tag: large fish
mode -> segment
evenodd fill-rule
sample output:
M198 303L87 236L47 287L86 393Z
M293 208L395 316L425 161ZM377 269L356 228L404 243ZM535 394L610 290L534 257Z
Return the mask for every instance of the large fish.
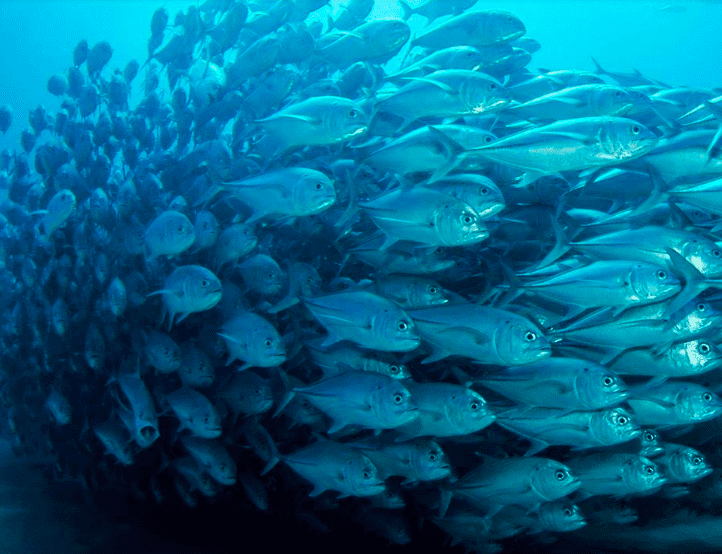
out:
M307 386L293 388L290 394L302 396L333 420L333 424L329 432L337 431L349 424L372 429L387 429L399 427L419 417L418 409L409 390L402 382L382 374L362 371L348 371Z
M348 340L367 348L393 352L404 352L416 349L419 345L420 341L413 321L403 309L389 300L371 293L361 291L357 292L344 292L311 298L304 298L304 304L311 313L328 331L328 335L322 346L327 346L343 340Z
M441 360L449 356L461 356L482 364L507 365L517 365L533 362L551 355L551 349L547 340L539 328L528 320L511 312L474 304L449 304L409 311L424 342L432 348L432 354L425 359L424 363Z

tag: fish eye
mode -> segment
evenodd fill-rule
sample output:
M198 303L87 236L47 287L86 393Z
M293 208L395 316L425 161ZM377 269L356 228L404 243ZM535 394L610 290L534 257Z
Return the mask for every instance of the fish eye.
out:
M633 125L631 129L633 134L638 134L642 131L641 130L640 126L636 125Z
M706 354L710 352L711 348L709 344L705 343L701 343L699 346L699 350L702 354Z
M570 508L564 508L563 512L565 516L569 517L572 516L573 512Z
M697 310L697 311L704 312L706 309L706 304L702 303L700 303L696 306Z
M183 226L182 224L178 226L178 232L181 233L184 231L184 224Z
M524 339L528 342L532 342L536 340L537 339L537 335L533 332L532 331L528 331L524 336Z
M491 136L487 136L484 138L484 142L488 144L492 142L492 140L493 140Z
M366 479L370 479L371 475L369 471L368 470L364 470L363 473L363 478Z
M472 216L468 215L467 215L463 217L463 221L465 224L469 224L473 223L474 219Z
M567 475L566 471L561 470L557 470L555 473L555 478L559 481L564 481Z
M648 475L654 475L655 473L655 468L651 466L645 466L644 468L644 472Z
M470 404L470 407L471 411L478 411L480 407L480 405L478 402L474 401Z
M603 384L606 386L610 386L614 383L614 379L611 377L608 376L603 379Z
M430 452L428 456L428 460L433 462L437 460L437 456L436 453L432 452Z
M627 417L623 416L619 416L617 421L620 425L624 425L628 422Z
M621 91L618 90L614 92L614 96L618 98L619 97L621 97Z
M203 421L203 422L207 424L208 422L209 424L210 418L208 416L204 416Z
M699 456L694 456L691 461L692 461L692 464L696 466L701 464L702 462L702 458Z
M465 55L466 55L467 58L473 58L475 53L472 51L467 51Z
M658 270L657 273L657 277L661 280L663 280L667 278L667 272L663 270Z
M221 471L225 471L226 467L226 466L223 462L219 467L219 468Z
M391 365L389 369L391 373L398 373L399 371L399 367L395 365Z
M202 287L208 287L210 285L210 281L207 279L203 279L201 283Z
M359 113L357 109L352 108L347 112L347 116L350 118L354 118L358 117Z
M317 190L321 190L323 188L323 184L321 182L317 182L315 185L315 189Z
M704 401L708 402L712 401L712 394L708 392L705 392L702 397Z
M266 339L264 343L265 346L267 347L271 347L272 345L272 341L270 339Z
M481 195L487 195L489 193L489 189L486 187L482 187L479 192L480 192Z
M404 396L400 393L396 393L393 398L394 402L394 403L398 405L402 403L404 399Z
M719 249L714 249L712 252L712 256L719 259L722 254Z
M497 85L494 83L490 83L488 87L490 91L491 90L495 90L497 89Z
M409 326L404 320L398 322L397 327L399 331L403 331L407 330Z
M432 285L428 287L428 292L431 294L436 294L438 291L437 287Z

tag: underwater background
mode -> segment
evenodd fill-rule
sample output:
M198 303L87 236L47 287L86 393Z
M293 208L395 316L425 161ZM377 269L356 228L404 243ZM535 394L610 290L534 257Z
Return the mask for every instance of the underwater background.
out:
M342 548L352 551L368 550L424 551L449 544L443 531L424 521L429 514L416 506L406 512L412 540L392 544L394 535L370 532L357 522L365 518L364 511L325 509L322 524L311 518L294 518L292 503L264 511L255 508L237 491L191 509L178 500L156 503L148 490L131 491L134 472L126 473L117 483L96 489L74 476L64 480L47 456L31 454L17 457L10 447L15 435L12 424L2 422L0 446L0 553L191 553L236 552L240 550L305 548L320 553ZM722 87L722 33L722 1L479 0L472 10L505 10L522 20L528 36L542 45L526 68L532 73L569 69L595 72L593 56L606 71L630 73L637 70L645 77L667 86L708 89L718 96ZM107 79L134 59L142 65L147 60L151 18L161 5L171 16L203 3L179 0L155 1L91 0L0 0L0 104L12 108L13 123L0 137L0 151L22 152L21 133L28 128L28 114L42 104L50 115L59 112L66 97L48 92L48 77L66 72L78 42L85 38L91 47L103 40L112 45L112 57L101 73ZM627 550L624 538L609 542L608 527L594 534L594 530L575 542L556 533L554 541L544 539L504 543L503 552L524 548L560 553L645 551L648 547L630 536ZM702 533L711 536L704 548L714 551L722 546L718 504L713 505L715 518L697 521L695 527L660 535L653 548L670 552L703 548L692 539ZM13 301L3 300L3 348L27 331L6 331L16 305L23 303L28 286L14 289ZM368 19L404 18L404 11L396 0L376 0ZM332 0L306 18L306 25L338 17L343 0ZM142 103L146 69L142 66L130 91L129 111ZM92 443L93 454L100 451L95 437L84 426L88 421L75 423L74 430L84 434L69 447ZM271 500L283 504L290 472L284 466ZM643 517L663 520L668 514L655 506L656 496L634 501L649 504ZM426 32L426 19L418 14L408 18L412 38ZM456 545L453 551L497 552L496 545ZM3 383L13 382L6 364L17 365L18 359L7 356L2 359ZM301 249L295 232L279 233L279 239ZM81 336L67 339L83 358L84 329ZM126 338L127 347L116 344L114 354L119 361L125 347L129 356L136 347ZM185 322L175 339L186 339L197 330ZM160 287L170 270L166 265L163 271L149 270ZM162 77L160 97L167 103L172 93ZM3 417L16 399L10 392L3 399ZM92 387L104 387L113 370L93 382ZM39 134L36 148L51 139L49 130ZM388 73L402 68L398 58L387 63ZM46 209L50 194L42 202L26 211ZM64 434L51 431L53 441L64 441ZM79 389L82 376L67 380ZM43 393L50 390L46 376L41 380ZM33 419L50 418L45 412L33 414ZM13 255L18 269L23 253ZM138 320L159 320L159 313ZM284 329L291 334L292 324L285 320ZM166 497L176 495L172 489L162 491ZM358 282L364 275L359 272L352 275ZM280 449L287 453L291 440ZM298 317L307 326L309 317ZM167 332L165 322L157 328ZM154 282L146 292L157 289Z

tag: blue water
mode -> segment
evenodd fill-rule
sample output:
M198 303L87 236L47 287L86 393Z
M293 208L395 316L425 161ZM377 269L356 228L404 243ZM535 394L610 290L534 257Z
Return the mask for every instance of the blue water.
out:
M527 27L527 35L541 42L542 48L533 58L532 67L556 69L594 69L590 56L595 56L605 69L616 71L631 71L635 68L648 76L673 86L716 87L722 83L722 64L715 63L722 46L719 26L722 21L722 3L683 1L528 0L480 1L478 7L505 9L519 16ZM0 136L0 149L18 147L20 134L25 126L27 112L41 103L54 112L61 102L45 91L49 75L64 72L71 61L73 48L84 37L91 46L101 40L108 40L114 48L113 58L103 72L107 76L116 68L123 68L131 59L146 60L150 18L160 3L153 0L0 0L0 101L12 106L17 122L5 136ZM395 0L377 0L372 17L399 17L402 12ZM171 16L195 3L187 0L172 0L163 3ZM664 11L667 6L681 7L685 11ZM424 21L416 16L416 24L421 25ZM319 10L318 17L325 17L324 10ZM333 0L330 5L340 4L340 0Z

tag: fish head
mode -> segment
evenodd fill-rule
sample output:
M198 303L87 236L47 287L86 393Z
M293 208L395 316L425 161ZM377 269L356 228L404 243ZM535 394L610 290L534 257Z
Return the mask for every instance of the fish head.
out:
M434 224L440 238L445 246L457 246L476 243L486 239L489 235L487 228L481 221L478 213L466 202L449 197L448 201L439 206L434 213Z
M629 396L629 392L624 382L613 372L605 368L600 368L596 370L586 366L579 372L575 379L576 392L579 398L588 409L596 409L604 407L611 406L621 403Z
M403 46L409 39L411 35L411 30L409 26L405 21L399 20L388 20L377 26L377 31L373 33L372 44L383 45L382 50L386 52L390 52Z
M467 110L474 114L479 114L492 112L500 110L508 105L511 100L509 94L501 83L493 77L480 73L474 72L470 72L470 77L459 85L459 94Z
M578 506L568 501L557 501L542 504L539 508L539 518L542 523L545 530L556 532L570 532L582 528L587 524L584 515Z
M372 317L371 330L377 341L384 343L384 350L395 352L404 352L414 350L420 345L421 340L418 334L414 321L409 317L407 313L400 308L389 307L385 307Z
M160 435L157 424L153 424L145 422L141 423L142 420L137 419L137 430L135 438L137 444L144 449L149 447L158 439Z
M327 139L329 143L342 142L363 134L367 131L369 123L369 118L360 105L349 100L339 97L319 97L316 99L329 99L325 104L325 109L322 116L323 128Z
M642 456L632 456L629 460L625 462L621 471L623 479L631 491L640 492L650 491L658 488L668 482L667 478L663 475L658 465L649 459Z
M210 439L219 437L222 431L221 422L221 417L217 409L212 404L208 404L197 410L197 412L193 418L197 423L198 426L199 436Z
M255 351L254 361L261 367L276 367L281 365L286 359L285 346L278 332L269 324L268 328L260 328L254 330L253 339L251 343ZM263 400L267 399L270 395L270 388L267 392L264 388L263 390L259 391L259 396L263 396Z
M333 182L327 176L322 173L309 171L301 176L293 189L293 201L299 212L305 215L317 214L331 207L336 201L336 191Z
M496 347L498 355L508 365L519 365L543 359L551 356L551 347L548 340L540 330L535 325L528 321L514 318L509 318L500 322L496 337Z
M193 311L202 311L210 309L216 305L221 300L222 294L222 286L220 280L209 270L200 266L194 266L193 270L188 272L183 288L189 297L189 304L192 304Z
M419 411L416 403L408 389L400 381L388 379L372 393L373 411L384 425L391 428L401 426L419 417Z
M716 394L702 386L691 386L694 385L690 383L682 386L677 397L677 410L684 418L691 422L696 421L705 421L722 415L722 399Z
M664 453L665 449L661 444L660 437L656 430L649 428L643 430L641 436L641 447L640 452L642 456L649 458L655 457Z
M722 351L713 343L707 340L698 339L679 344L670 352L670 356L675 366L679 367L685 374L690 373L702 373L719 367L722 363Z
M603 85L593 91L592 98L592 102L596 110L596 113L600 115L607 115L620 116L628 112L634 107L634 103L630 94L624 88L608 85Z
M411 374L407 366L401 363L392 355L388 353L376 352L372 352L364 356L364 371L370 371L383 374L398 380L411 378Z
M691 447L685 447L668 455L666 467L670 475L678 481L687 482L691 482L696 481L712 473L713 469L707 462L703 454Z
M220 484L229 486L234 485L237 479L237 466L233 460L227 452L221 452L207 468L210 475Z
M682 246L680 254L699 271L706 277L715 278L722 276L722 249L713 242L702 238L696 238L687 242Z
M539 458L539 462L534 465L531 474L531 481L532 487L537 494L547 501L552 501L572 493L581 486L580 480L571 471L567 466L556 461L542 458Z
M651 264L646 264L640 263L633 266L628 277L630 286L635 294L641 299L647 301L651 301L670 297L680 291L682 287L679 279L671 272L662 267Z
M451 475L451 469L448 458L445 453L437 443L430 439L423 438L414 440L413 456L411 460L417 474L423 476L422 480L427 481L437 480L446 478Z
M655 147L659 138L650 130L639 122L629 119L618 117L614 118L608 118L605 126L607 127L605 140L602 141L604 150L608 150L607 154L617 159L631 159L639 157L645 154ZM605 135L604 130L600 134Z
M214 215L210 211L202 210L197 214L194 229L198 247L208 247L213 245L217 238L219 231L219 225Z
M409 285L410 289L408 295L410 303L415 307L421 307L445 304L449 301L447 294L443 287L434 281L419 277L421 278L410 280Z
M463 392L459 393L454 391L449 401L445 403L445 409L447 418L453 423L455 427L465 433L470 433L475 432L491 424L496 418L483 397L473 390L466 388Z
M489 179L485 178L479 181L471 191L474 192L466 197L467 202L474 208L482 220L490 218L503 210L506 206L502 191Z
M386 488L384 480L380 476L378 469L366 455L359 453L344 463L342 470L343 479L348 485L355 496L371 496L382 493Z
M641 435L641 430L639 426L628 411L620 407L605 410L594 413L591 422L591 430L593 434L600 443L607 445L617 444L631 440Z
M506 43L521 37L526 33L526 28L520 19L510 12L496 10L485 12L482 22L482 35L495 38L494 43Z
M485 65L485 58L479 49L469 46L459 46L455 47L450 47L445 66L458 69L478 70Z

